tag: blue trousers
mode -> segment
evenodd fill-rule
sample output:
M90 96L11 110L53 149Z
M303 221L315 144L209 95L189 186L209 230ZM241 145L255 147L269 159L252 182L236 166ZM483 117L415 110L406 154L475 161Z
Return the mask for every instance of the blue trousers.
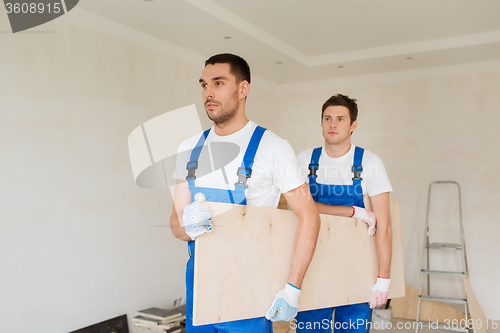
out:
M361 303L359 304L346 305L336 307L312 310L299 312L296 318L296 333L331 333L334 327L334 333L368 333L369 331L372 314L372 310L368 303ZM335 309L334 321L332 324L332 315Z

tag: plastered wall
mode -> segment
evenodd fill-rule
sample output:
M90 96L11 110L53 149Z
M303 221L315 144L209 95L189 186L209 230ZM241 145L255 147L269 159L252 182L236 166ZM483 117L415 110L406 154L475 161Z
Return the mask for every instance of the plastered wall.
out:
M204 58L136 33L109 21L84 15L76 8L70 15L23 34L0 33L0 171L2 208L0 214L0 321L4 332L26 332L36 323L36 332L64 332L74 330L125 313L131 317L137 309L152 306L171 307L173 300L184 295L184 267L187 257L186 246L171 235L167 226L171 202L168 192L141 189L134 185L128 158L127 137L132 130L145 121L173 109L196 102L203 126L210 126L203 112L198 82ZM290 141L297 152L322 143L319 125L321 103L334 93L343 92L359 99L361 112L354 142L376 153L384 160L394 188L393 198L401 202L405 271L408 284L418 288L418 272L420 263L427 185L431 180L452 178L460 182L463 190L464 214L472 286L488 318L499 319L500 314L495 300L500 297L495 278L500 273L496 260L499 255L498 237L499 231L495 209L499 196L497 191L499 158L497 154L499 116L500 66L495 62L475 65L292 85L274 86L255 77L248 101L248 117ZM436 214L449 217L453 210L441 194ZM9 31L7 17L0 13L0 31ZM437 258L442 263L449 263L446 258ZM448 235L446 229L437 235Z
M422 70L281 86L276 90L279 97L279 119L287 119L277 123L279 134L288 138L297 152L321 145L323 141L320 128L321 106L332 94L343 93L358 99L359 108L358 127L351 138L354 143L379 155L384 162L394 190L390 198L400 201L405 272L407 284L418 288L424 236L424 226L428 185L435 180L455 180L461 185L467 254L472 287L488 319L500 319L500 312L496 301L500 296L500 289L495 282L500 270L497 260L500 254L498 239L500 232L497 209L500 198L497 186L500 182L500 177L496 169L500 159L498 154L500 115L500 62L484 63ZM458 221L457 192L455 188L438 187L434 193L430 213L431 241L459 242ZM460 296L460 285L456 279L431 279L431 293L440 296ZM435 252L431 259L431 269L442 270L460 269L460 258L455 254Z
M171 210L170 194L166 191L140 189L134 183L128 154L127 139L131 131L144 122L169 110L196 103L204 128L210 124L204 113L198 79L203 67L204 56L191 57L187 51L182 55L174 47L148 40L146 35L134 36L136 43L126 40L135 33L113 23L75 9L73 17L57 20L25 33L11 34L5 12L0 13L0 46L0 143L1 147L0 186L1 207L0 214L0 331L12 333L34 331L42 333L69 332L126 313L131 318L137 310L153 306L171 308L175 299L185 296L184 271L187 255L187 245L171 235L168 223ZM266 114L266 101L273 101L274 95L257 88L252 89L256 114ZM125 37L113 36L114 31L125 31ZM77 26L82 21L85 29Z

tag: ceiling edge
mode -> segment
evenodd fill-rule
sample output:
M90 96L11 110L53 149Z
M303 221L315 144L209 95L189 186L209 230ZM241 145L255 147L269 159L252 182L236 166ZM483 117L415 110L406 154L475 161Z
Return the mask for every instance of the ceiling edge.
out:
M348 87L373 86L383 84L387 84L412 81L423 79L452 77L491 73L500 73L500 60L488 61L455 65L423 68L393 72L389 72L339 78L304 82L292 83L277 85L275 91L278 94L284 94L291 93L293 94L323 91L328 88L333 91L337 89Z
M399 44L395 45L359 50L355 51L330 54L322 56L311 57L309 61L309 66L314 66L338 63L349 61L363 60L411 54L470 46L485 44L496 43L500 42L500 31L493 31L491 32L466 35L440 39L428 40L419 42Z
M286 55L291 57L297 61L308 67L333 64L349 61L363 60L380 58L411 54L469 46L500 42L500 31L493 31L489 32L422 41L418 42L399 44L353 51L328 54L319 56L308 56L300 51L267 32L252 24L225 8L210 0L183 0L197 8L235 28Z
M58 22L84 30L96 32L111 37L126 41L138 46L146 48L185 62L189 64L200 68L200 73L208 56L201 55L197 53L135 29L79 7L77 7L66 15L62 16ZM256 87L273 91L275 90L277 84L252 74L252 85Z
M265 44L281 52L306 65L309 63L309 57L286 43L247 21L214 2L210 0L183 0L192 5L231 26L243 32L248 35L253 37Z

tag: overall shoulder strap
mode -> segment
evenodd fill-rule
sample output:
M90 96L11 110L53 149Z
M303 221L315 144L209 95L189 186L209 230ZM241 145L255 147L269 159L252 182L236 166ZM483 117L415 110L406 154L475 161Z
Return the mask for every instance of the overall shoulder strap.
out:
M266 129L260 126L257 126L254 131L248 145L240 168L237 169L238 180L234 185L241 185L247 187L246 182L251 176L254 159L259 146L263 135Z
M364 149L356 146L355 149L353 163L351 170L354 174L353 180L357 179L362 180L361 175L361 174L363 170L362 163L364 151Z
M361 174L363 170L362 162L364 153L364 149L356 146L354 154L353 164L351 169L354 175L352 179L353 181L355 200L355 205L364 208L363 193L361 183L362 179Z
M322 149L322 147L319 147L314 149L311 155L311 159L310 161L309 168L310 174L309 172L309 177L317 177L316 173L319 167L319 160L321 155Z
M313 200L317 202L318 200L318 185L316 181L317 175L316 173L319 168L319 161L321 154L322 150L322 146L317 148L313 149L309 166L309 173L308 177L309 181L309 185L313 199Z
M198 160L204 144L208 136L211 129L207 129L207 130L203 132L198 141L196 145L191 152L190 160L187 164L186 169L188 170L188 174L186 178L186 180L192 179L193 180L196 178L195 173L195 171L198 167Z

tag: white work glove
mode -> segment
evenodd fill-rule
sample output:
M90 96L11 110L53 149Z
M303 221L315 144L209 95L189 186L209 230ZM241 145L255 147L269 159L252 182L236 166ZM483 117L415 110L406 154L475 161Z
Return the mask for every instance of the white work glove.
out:
M371 308L375 308L377 306L382 305L386 303L390 284L390 278L384 278L378 277L376 282L372 289L370 306Z
M203 204L205 201L205 196L201 193L197 193L195 196L195 201L184 208L182 219L185 231L190 237L194 241L198 237L206 232L212 232L212 219L213 213L207 205Z
M275 296L271 306L268 310L266 314L266 319L273 321L289 321L294 318L297 314L299 305L298 300L300 295L301 289L294 286L289 283L287 283L284 289L280 290Z
M375 235L376 231L376 219L375 214L373 211L369 210L356 206L352 206L354 212L352 217L355 218L363 220L368 226L368 235L371 236Z

